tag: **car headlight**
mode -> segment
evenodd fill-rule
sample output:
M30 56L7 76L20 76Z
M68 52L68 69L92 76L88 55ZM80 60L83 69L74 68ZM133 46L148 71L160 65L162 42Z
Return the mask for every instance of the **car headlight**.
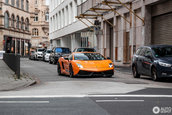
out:
M112 68L113 66L113 64L111 63L109 63L109 67Z
M79 68L83 68L83 66L82 65L77 63L77 65Z
M170 64L165 63L161 62L159 62L159 65L162 66L167 67L171 67L172 65Z

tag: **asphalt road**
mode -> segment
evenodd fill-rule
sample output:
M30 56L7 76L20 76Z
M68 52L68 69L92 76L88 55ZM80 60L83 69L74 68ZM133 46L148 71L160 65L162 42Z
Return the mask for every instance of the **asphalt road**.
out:
M135 79L129 74L123 74L119 71L114 73L116 74L111 78L99 77L84 77L70 78L67 76L58 76L56 69L56 65L49 64L45 62L39 61L32 61L22 57L21 62L21 72L29 74L40 81L37 85L15 91L5 92L0 92L0 115L172 115L172 81L158 82L153 82L150 78L144 77L144 75L142 79Z
M107 97L102 96L96 97L92 96L88 97L68 98L55 98L57 97L51 98L32 98L8 99L10 98L4 99L0 99L0 115L156 115L154 114L163 115L171 115L172 113L172 97L155 97L147 96L149 97L140 96L136 97L132 96L123 95L121 96L115 96ZM121 97L124 96L126 97Z

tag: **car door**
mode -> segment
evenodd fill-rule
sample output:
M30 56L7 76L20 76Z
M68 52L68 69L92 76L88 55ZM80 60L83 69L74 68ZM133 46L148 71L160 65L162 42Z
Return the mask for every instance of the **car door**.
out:
M137 70L139 74L143 74L144 73L143 68L142 61L143 63L144 58L145 57L143 57L145 52L145 48L142 48L137 58Z
M153 56L151 50L152 49L146 48L144 55L143 62L142 63L142 67L144 68L142 68L144 72L145 75L150 75L151 74L151 70L150 72L151 69L151 66L153 62L153 60L152 62Z
M63 60L62 64L63 70L64 68L66 72L69 72L69 56L64 56L64 62Z

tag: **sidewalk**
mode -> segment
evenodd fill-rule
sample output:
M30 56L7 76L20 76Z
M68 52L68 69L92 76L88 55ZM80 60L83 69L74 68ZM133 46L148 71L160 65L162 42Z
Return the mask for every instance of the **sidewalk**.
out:
M115 65L115 71L119 71L118 72L130 75L132 75L132 71L131 66L119 66Z
M21 75L21 79L17 79L17 78L14 73L6 64L3 60L0 60L0 91L5 91L14 90L20 88L26 87L31 85L35 83L37 82L31 78L27 75Z

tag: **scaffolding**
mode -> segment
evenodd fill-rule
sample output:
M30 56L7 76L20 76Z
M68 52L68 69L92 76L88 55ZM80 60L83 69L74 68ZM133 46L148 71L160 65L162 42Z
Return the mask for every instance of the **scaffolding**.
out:
M89 8L84 11L86 12L82 12L75 17L78 19L87 26L92 29L89 25L85 23L82 19L83 19L87 20L93 27L97 26L91 21L89 20L92 19L98 19L99 17L105 21L113 27L116 25L114 25L104 17L105 14L109 12L113 12L118 15L122 18L128 23L129 23L131 28L132 23L131 19L130 21L117 10L122 7L123 7L127 9L130 13L131 14L132 14L142 21L142 22L144 26L144 19L136 14L132 9L132 2L135 0L123 0L123 3L122 0L88 0L80 6L81 8L81 10L85 3L87 7L88 4L86 4L87 2L91 2L92 4L93 5Z

